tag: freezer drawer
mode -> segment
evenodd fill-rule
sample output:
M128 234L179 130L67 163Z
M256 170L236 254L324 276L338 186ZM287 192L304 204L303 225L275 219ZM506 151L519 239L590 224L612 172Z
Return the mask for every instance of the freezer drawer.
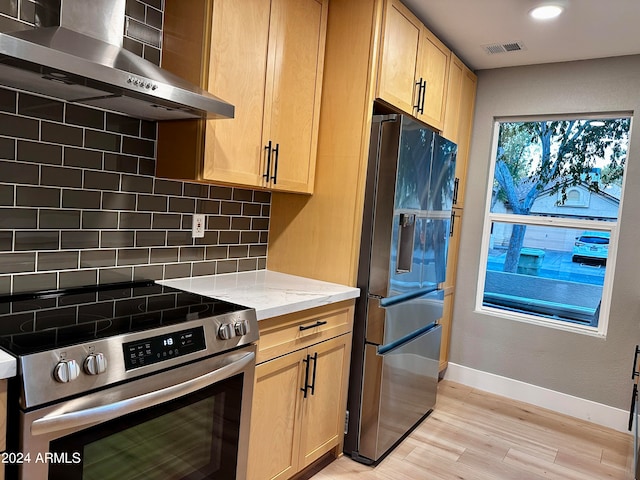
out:
M418 295L422 290L429 293L411 298L412 294L407 294L394 297L382 298L368 297L366 327L366 342L378 345L387 345L400 340L414 332L430 324L434 324L442 318L444 302L444 290L432 290L428 289L415 290Z
M376 462L383 456L417 424L435 406L439 367L439 357L442 328L439 324L405 343L380 355L376 345L366 345L361 419L359 429L358 451L353 456L356 460Z

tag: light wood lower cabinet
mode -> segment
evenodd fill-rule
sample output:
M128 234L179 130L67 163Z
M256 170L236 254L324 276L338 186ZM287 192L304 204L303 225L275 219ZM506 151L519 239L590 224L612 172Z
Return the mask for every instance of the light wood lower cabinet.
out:
M257 365L250 435L248 472L249 480L288 479L324 455L342 444L346 406L346 399L351 343L351 324L353 317L353 301L330 306L259 322L265 322L264 332L261 324L261 338L258 349L272 354L262 354L263 361ZM305 346L278 357L274 345L290 345L296 344ZM345 328L349 330L327 340L322 338Z

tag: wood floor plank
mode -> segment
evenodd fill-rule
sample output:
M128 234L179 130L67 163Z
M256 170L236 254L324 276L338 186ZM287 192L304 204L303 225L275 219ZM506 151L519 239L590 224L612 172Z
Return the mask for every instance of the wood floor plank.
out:
M438 388L438 399L435 411L375 468L359 464L346 456L340 457L314 476L313 480L570 480L632 480L633 441L631 436L538 407L504 398L448 381L440 381Z
M467 466L475 471L482 472L483 479L488 480L501 480L505 479L524 480L543 480L545 477L529 471L525 468L518 465L512 465L501 461L497 461L485 456L481 453L469 449L459 458L459 463Z
M596 459L592 456L587 454L582 454L578 452L560 449L557 457L555 463L569 468L578 472L582 472L585 476L594 475L598 478L605 478L616 479L623 478L625 472L623 468L611 466L602 462L602 457Z

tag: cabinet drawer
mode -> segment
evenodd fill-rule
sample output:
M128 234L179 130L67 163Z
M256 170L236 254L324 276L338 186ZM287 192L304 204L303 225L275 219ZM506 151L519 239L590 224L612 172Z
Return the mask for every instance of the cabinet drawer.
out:
M354 311L354 301L350 300L259 321L260 339L258 343L257 364L291 352L351 331L352 327Z

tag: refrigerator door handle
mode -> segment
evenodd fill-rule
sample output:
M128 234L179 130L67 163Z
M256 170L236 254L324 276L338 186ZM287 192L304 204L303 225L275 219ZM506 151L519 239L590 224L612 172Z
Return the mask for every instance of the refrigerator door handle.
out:
M387 344L378 346L377 351L378 355L384 355L390 351L404 344L409 342L419 336L433 330L437 328L443 328L437 324L430 324L406 335L394 341Z
M437 285L432 286L426 287L414 290L413 291L389 297L379 298L379 303L380 307L385 308L405 302L405 301L420 297L439 290Z

